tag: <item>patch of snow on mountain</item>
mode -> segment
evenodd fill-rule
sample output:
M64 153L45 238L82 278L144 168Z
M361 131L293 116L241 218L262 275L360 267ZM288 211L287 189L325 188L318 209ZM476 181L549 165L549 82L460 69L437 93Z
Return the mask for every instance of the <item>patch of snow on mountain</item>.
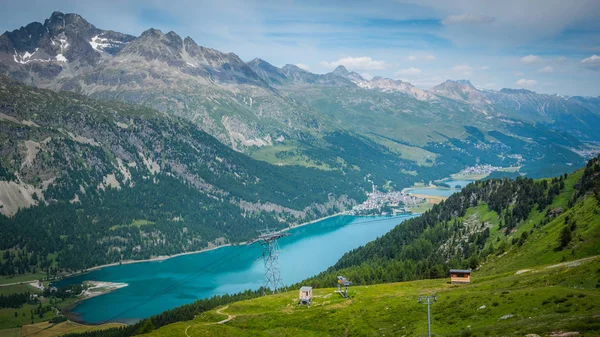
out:
M100 45L104 45L103 40L107 40L98 36L100 35L95 35L97 36L92 37L89 43L94 50L98 51L102 51L102 49L100 49Z
M69 44L66 38L65 39L61 38L58 40L60 41L60 45L61 51L67 50L65 49L68 48Z
M19 55L15 49L14 52L13 58L16 63L23 64L28 64L28 63L36 61L41 62L49 62L52 60L50 59L46 60L42 59L36 59L32 58L36 53L38 51L38 47L33 53L29 53L27 50L23 55Z
M25 64L29 62L31 57L35 54L35 50L31 55L30 53L26 51L22 56L17 53L15 49L15 53L13 57L15 62L22 64Z
M97 51L102 52L107 48L114 47L124 44L124 42L110 39L108 38L100 37L100 35L95 35L97 36L92 37L90 41L89 42L93 49Z

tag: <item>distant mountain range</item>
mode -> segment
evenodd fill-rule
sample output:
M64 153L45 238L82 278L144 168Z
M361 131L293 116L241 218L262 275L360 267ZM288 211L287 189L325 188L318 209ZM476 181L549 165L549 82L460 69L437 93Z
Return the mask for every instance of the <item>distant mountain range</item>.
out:
M43 23L34 22L0 36L0 72L25 83L45 88L80 92L100 99L115 99L156 108L160 111L189 119L226 144L243 151L252 146L271 146L289 139L297 140L300 133L342 128L355 131L352 123L339 123L331 113L302 101L292 99L298 86L323 86L348 89L364 95L388 94L380 96L391 102L371 102L364 108L370 110L388 107L395 113L406 112L406 105L417 106L409 112L420 115L425 111L437 110L441 113L451 114L467 110L488 119L488 124L501 128L503 123L496 120L505 116L533 123L542 122L562 131L575 133L579 137L598 140L596 134L587 132L599 123L600 98L570 98L538 94L524 89L492 91L476 89L469 81L447 81L429 90L420 89L406 82L379 77L369 80L340 66L330 73L322 75L314 74L291 65L278 68L261 59L255 59L246 63L233 53L226 53L200 46L189 37L182 38L174 32L164 33L156 29L149 29L137 37L130 35L97 28L78 15L55 12ZM411 141L400 132L386 132L386 136ZM436 138L435 131L430 128L429 136ZM346 97L347 103L351 103L353 97Z
M164 33L156 29L148 29L138 37L95 27L79 15L54 12L44 23L34 22L0 36L0 73L26 84L51 90L76 92L100 100L139 104L157 110L163 119L182 118L237 151L276 165L297 165L344 173L353 172L362 177L370 175L376 185L401 188L420 180L424 182L445 177L466 167L480 163L498 166L521 166L520 173L532 176L554 175L581 165L598 149L600 120L600 98L568 97L540 94L523 89L479 90L466 80L447 81L426 91L403 81L380 77L366 79L342 66L327 74L314 74L290 64L280 68L260 59L245 62L236 55L200 46L190 37L182 38L174 32ZM15 164L3 156L3 165L17 171ZM160 157L158 151L147 156Z

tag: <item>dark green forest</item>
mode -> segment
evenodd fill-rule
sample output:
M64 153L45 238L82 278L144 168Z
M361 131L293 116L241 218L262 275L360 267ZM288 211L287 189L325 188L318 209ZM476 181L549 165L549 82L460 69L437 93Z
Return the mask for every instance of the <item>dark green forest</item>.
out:
M554 215L548 207L565 186L565 179L569 176L565 174L556 178L537 180L519 177L515 180L506 179L493 179L476 182L468 185L460 193L456 193L419 217L407 220L382 237L363 246L347 253L333 266L326 271L303 282L319 287L326 287L335 284L337 275L343 275L357 284L370 284L444 277L450 268L476 268L481 260L492 254L501 254L506 248L501 244L496 246L488 241L490 230L484 223L466 226L464 217L468 208L484 204L491 210L498 214L501 232L509 233L535 209L546 214L543 223L547 223ZM570 202L572 204L587 192L594 191L596 197L600 196L599 159L595 158L589 162ZM438 248L450 242L456 243L440 254ZM525 235L511 244L520 244L528 237Z

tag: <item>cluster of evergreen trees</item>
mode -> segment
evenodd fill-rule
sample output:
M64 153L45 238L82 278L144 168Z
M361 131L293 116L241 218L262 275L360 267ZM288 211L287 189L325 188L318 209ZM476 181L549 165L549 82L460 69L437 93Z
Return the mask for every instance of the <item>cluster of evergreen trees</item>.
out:
M595 195L596 199L600 200L600 156L596 157L588 162L585 168L582 176L576 187L577 192L569 202L569 206L572 206L579 197L586 193L590 192Z
M407 220L382 237L359 248L347 253L333 266L326 271L303 282L318 287L327 287L335 284L336 276L341 274L352 280L356 284L368 284L419 279L446 277L449 268L475 268L481 258L503 249L486 243L489 236L489 226L484 223L467 223L469 219L459 220L464 217L468 208L477 206L483 203L498 214L501 220L501 230L509 233L518 223L526 218L535 206L544 209L561 190L564 186L565 175L555 179L535 181L529 178L485 180L470 184L459 193L454 194L445 201L419 217ZM524 241L528 237L524 237L514 242Z
M31 302L31 294L28 292L24 292L22 293L17 293L6 295L0 295L0 308L20 308L23 304Z
M56 299L64 300L65 298L74 297L78 295L83 291L84 287L82 284L75 284L56 288L52 287L48 287L44 289L43 294L44 297L48 298L52 297Z
M26 249L16 249L11 251L5 250L0 257L0 275L9 275L22 274L30 272L34 273L39 269L47 268L50 263L39 258L38 254L34 252L30 252Z

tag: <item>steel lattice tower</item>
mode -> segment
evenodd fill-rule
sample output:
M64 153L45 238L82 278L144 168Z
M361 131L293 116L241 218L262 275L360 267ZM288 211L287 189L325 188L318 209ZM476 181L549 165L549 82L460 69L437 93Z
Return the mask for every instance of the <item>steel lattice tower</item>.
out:
M273 294L280 288L284 286L283 285L280 273L278 260L279 254L279 246L277 240L282 237L291 235L289 233L277 231L274 231L267 229L260 231L260 235L246 244L250 245L259 242L263 248L263 253L262 255L264 263L264 291L270 289Z

